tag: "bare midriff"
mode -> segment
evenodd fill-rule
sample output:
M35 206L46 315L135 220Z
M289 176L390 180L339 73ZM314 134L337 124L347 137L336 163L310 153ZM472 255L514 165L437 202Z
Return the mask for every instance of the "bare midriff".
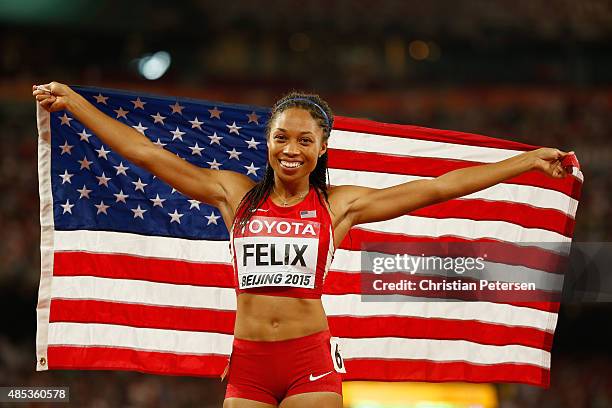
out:
M271 296L242 293L238 295L236 320L234 334L235 338L257 341L277 341L291 339L305 336L328 329L327 319L320 299L306 299L276 296Z

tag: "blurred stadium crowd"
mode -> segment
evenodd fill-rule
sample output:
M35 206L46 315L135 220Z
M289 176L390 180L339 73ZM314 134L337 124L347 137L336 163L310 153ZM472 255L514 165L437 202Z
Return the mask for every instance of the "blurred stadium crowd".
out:
M274 1L266 4L244 0L231 2L188 1L179 9L160 1L135 0L128 11L121 1L50 1L20 7L21 2L9 1L0 6L0 124L0 228L0 302L5 318L0 337L0 385L69 385L75 406L100 407L219 406L225 387L216 379L161 377L121 372L34 372L35 309L39 274L39 240L35 106L29 95L30 85L53 79L69 83L145 90L155 93L269 106L280 94L294 88L313 90L322 94L339 115L469 132L576 151L586 179L577 216L575 241L610 241L612 237L612 144L612 3L604 0L568 1L466 1L459 8L447 2L387 1L377 6L365 1ZM611 337L597 334L609 318L610 305L566 305L562 309L553 352L551 390L507 384L498 386L501 407L571 407L600 408L612 406L612 377L609 372L610 354L605 350ZM133 62L141 55L161 49L168 50L174 59L167 75L154 83L140 78Z

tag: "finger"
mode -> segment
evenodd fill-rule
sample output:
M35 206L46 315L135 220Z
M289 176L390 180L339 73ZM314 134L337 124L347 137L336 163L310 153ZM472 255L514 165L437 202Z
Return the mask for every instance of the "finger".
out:
M46 110L50 110L51 102L47 99L42 101L41 100L40 105L41 107Z
M42 94L46 95L50 95L52 93L43 90L37 89L36 89L31 93L36 96L37 95L42 95Z
M46 96L52 95L52 93L48 91L37 89L32 92L32 93L34 96L41 95L48 95Z
M37 90L51 94L53 93L51 88L50 85L36 85L36 90Z
M560 163L556 166L556 169L557 177L562 178L566 176L567 174L566 170L563 167Z
M49 110L50 110L53 104L56 100L56 98L54 97L49 97L42 101L41 102L41 106L46 109Z

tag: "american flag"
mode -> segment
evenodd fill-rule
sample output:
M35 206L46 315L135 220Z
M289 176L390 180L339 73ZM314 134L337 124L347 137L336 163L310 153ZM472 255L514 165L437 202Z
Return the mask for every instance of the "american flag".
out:
M217 209L189 198L114 152L67 112L48 113L39 108L37 114L39 134L39 177L41 208L41 276L37 314L37 369L118 369L164 374L220 376L230 355L236 303L226 228ZM547 386L550 373L550 351L557 318L558 302L437 302L417 299L405 302L363 302L360 293L361 250L369 242L497 242L511 250L521 247L516 243L570 243L583 177L576 168L573 177L559 180L532 171L467 197L423 208L396 219L357 226L337 249L322 296L332 335L342 338L346 369L345 380L515 382ZM266 167L265 125L270 112L266 108L138 94L114 90L77 87L73 88L108 116L135 128L161 147L200 167L237 171L258 181ZM435 177L454 169L508 158L535 146L471 134L337 117L329 142L330 179L333 185L349 184L381 188L412 180ZM543 266L531 265L525 265L546 278L544 290L559 290L563 279Z

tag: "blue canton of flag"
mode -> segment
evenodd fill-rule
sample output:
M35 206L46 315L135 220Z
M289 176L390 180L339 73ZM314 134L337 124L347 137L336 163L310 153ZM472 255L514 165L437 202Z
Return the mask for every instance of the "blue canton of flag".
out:
M52 184L55 230L89 229L196 239L227 240L229 235L217 209L185 196L155 176L118 155L68 113L63 111L51 114ZM159 146L200 167L241 172L256 181L264 174L267 159L265 127L270 111L257 107L142 95L136 98L120 91L101 89L73 87L105 114L134 128Z

